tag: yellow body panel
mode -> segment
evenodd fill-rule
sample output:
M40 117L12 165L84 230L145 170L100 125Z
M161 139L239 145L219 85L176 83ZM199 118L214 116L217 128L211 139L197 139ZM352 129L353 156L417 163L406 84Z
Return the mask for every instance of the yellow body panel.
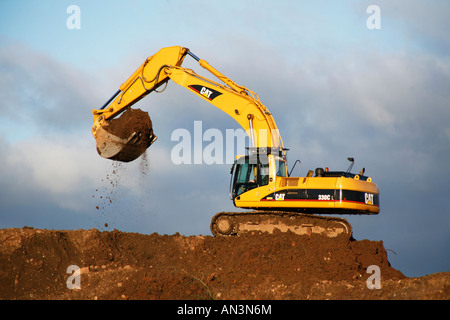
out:
M333 211L341 213L378 214L380 210L379 205L374 203L373 196L378 197L379 193L377 185L372 182L343 177L294 177L296 178L277 177L275 181L266 186L259 187L248 191L240 195L234 200L236 207L254 209L290 209L294 211L299 208L303 209L307 212L316 213L325 213L329 211ZM289 199L289 193L298 194L303 192L315 194L307 199ZM345 193L360 193L357 199L346 198ZM325 190L334 190L334 195L330 196Z

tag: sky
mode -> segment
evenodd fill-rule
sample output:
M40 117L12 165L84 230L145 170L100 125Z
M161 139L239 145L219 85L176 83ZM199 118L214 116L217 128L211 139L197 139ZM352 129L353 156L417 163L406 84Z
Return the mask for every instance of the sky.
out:
M240 128L229 116L172 82L163 93L153 93L134 106L149 112L158 139L142 157L131 163L117 163L101 158L97 153L91 131L93 109L99 108L144 61L163 47L178 45L186 47L237 83L254 91L273 114L287 149L289 169L297 159L301 160L300 175L305 175L308 170L327 166L332 170L346 170L349 164L347 157L355 157L355 173L363 167L380 189L380 214L373 216L344 216L352 225L355 238L383 241L391 265L411 278L450 270L449 202L450 118L450 38L447 33L450 2L441 0L299 1L234 0L222 1L191 0L143 1L111 1L1 0L0 5L0 179L0 228L25 227L66 230L82 229L119 230L128 232L195 235L210 235L209 224L213 214L222 211L238 211L229 198L230 164L175 164L170 157L177 142L170 138L177 128L193 132L195 121L201 121L203 131L216 128L225 135L226 130ZM184 66L204 74L194 60L186 58ZM380 11L367 10L374 4Z

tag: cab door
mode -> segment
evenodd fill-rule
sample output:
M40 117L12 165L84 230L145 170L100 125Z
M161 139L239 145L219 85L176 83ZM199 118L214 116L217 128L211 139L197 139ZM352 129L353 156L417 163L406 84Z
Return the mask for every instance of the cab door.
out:
M260 157L256 161L248 156L243 156L236 160L233 166L231 171L230 192L231 199L233 200L240 195L245 192L258 187L266 185L269 183L269 178L270 174L268 161L261 161Z

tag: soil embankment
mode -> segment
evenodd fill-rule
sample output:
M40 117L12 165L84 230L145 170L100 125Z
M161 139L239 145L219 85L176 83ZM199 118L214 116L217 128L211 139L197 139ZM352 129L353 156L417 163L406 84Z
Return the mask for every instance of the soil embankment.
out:
M317 236L301 236L285 233L236 237L193 236L125 233L116 230L102 232L96 229L67 231L22 228L0 230L0 299L219 299L429 299L449 299L450 272L435 274L419 278L408 278L390 265L382 242L365 240L355 241L324 239ZM375 275L369 265L379 269L380 289L373 288L376 284ZM70 266L80 267L80 277L74 277L73 271Z

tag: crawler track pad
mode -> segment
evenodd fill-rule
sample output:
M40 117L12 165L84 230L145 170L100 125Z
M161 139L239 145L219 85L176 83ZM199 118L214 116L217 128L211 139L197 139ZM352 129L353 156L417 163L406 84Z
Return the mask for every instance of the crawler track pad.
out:
M255 211L251 212L222 212L217 214L212 218L211 225L211 230L214 236L237 236L246 234L261 233L289 232L300 235L305 235L309 236L315 234L331 238L342 237L349 239L352 237L352 229L350 224L344 219L333 217L329 217L298 213L270 211Z

